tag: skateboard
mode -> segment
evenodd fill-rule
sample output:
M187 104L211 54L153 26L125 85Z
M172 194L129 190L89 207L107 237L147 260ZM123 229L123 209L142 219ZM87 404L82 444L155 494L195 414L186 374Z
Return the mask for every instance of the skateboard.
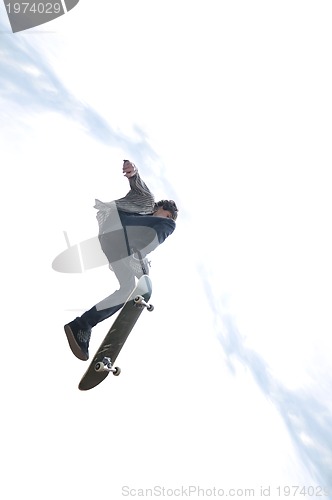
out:
M149 302L152 292L152 282L148 275L143 275L138 281L136 286L128 298L95 354L88 368L82 378L79 384L79 389L83 391L91 389L98 385L107 377L110 372L117 377L121 372L121 368L113 366L115 361L127 339L143 310L153 311L153 306Z

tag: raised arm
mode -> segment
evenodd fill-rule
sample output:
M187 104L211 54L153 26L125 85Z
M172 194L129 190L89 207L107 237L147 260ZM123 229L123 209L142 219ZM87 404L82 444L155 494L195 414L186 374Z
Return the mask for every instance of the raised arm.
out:
M128 160L124 160L123 163L123 172L125 176L129 179L135 175L138 171L136 165Z
M123 165L123 174L128 178L130 185L130 190L125 197L118 200L116 200L118 208L127 211L132 212L136 211L138 213L151 213L154 209L154 196L141 178L137 168L134 163L133 163L128 160L124 160Z

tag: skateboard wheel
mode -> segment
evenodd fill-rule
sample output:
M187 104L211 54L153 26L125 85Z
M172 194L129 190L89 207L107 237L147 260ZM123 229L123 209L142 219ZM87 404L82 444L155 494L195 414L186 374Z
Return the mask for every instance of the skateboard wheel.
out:
M101 371L102 367L102 363L99 362L95 364L95 371Z
M151 304L150 303L147 307L147 310L151 312L154 310L154 306Z
M142 296L139 295L134 298L134 303L137 304L141 304L143 300L144 300Z
M113 375L115 376L119 376L121 372L121 371L120 367L115 367L114 372L113 370Z

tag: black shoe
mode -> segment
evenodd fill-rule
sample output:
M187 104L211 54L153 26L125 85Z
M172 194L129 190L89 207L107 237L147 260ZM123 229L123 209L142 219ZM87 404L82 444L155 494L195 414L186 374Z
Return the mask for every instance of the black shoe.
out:
M91 330L83 330L78 326L76 319L68 324L65 325L64 328L67 338L70 347L74 355L79 359L85 361L89 359L89 343L91 335Z

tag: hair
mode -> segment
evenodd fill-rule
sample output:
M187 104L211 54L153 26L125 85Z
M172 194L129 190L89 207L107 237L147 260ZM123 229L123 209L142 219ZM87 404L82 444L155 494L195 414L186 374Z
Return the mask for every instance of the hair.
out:
M156 203L155 204L154 211L155 211L160 207L161 207L165 210L169 211L171 214L174 221L177 219L178 213L178 209L175 202L172 200L162 200Z

